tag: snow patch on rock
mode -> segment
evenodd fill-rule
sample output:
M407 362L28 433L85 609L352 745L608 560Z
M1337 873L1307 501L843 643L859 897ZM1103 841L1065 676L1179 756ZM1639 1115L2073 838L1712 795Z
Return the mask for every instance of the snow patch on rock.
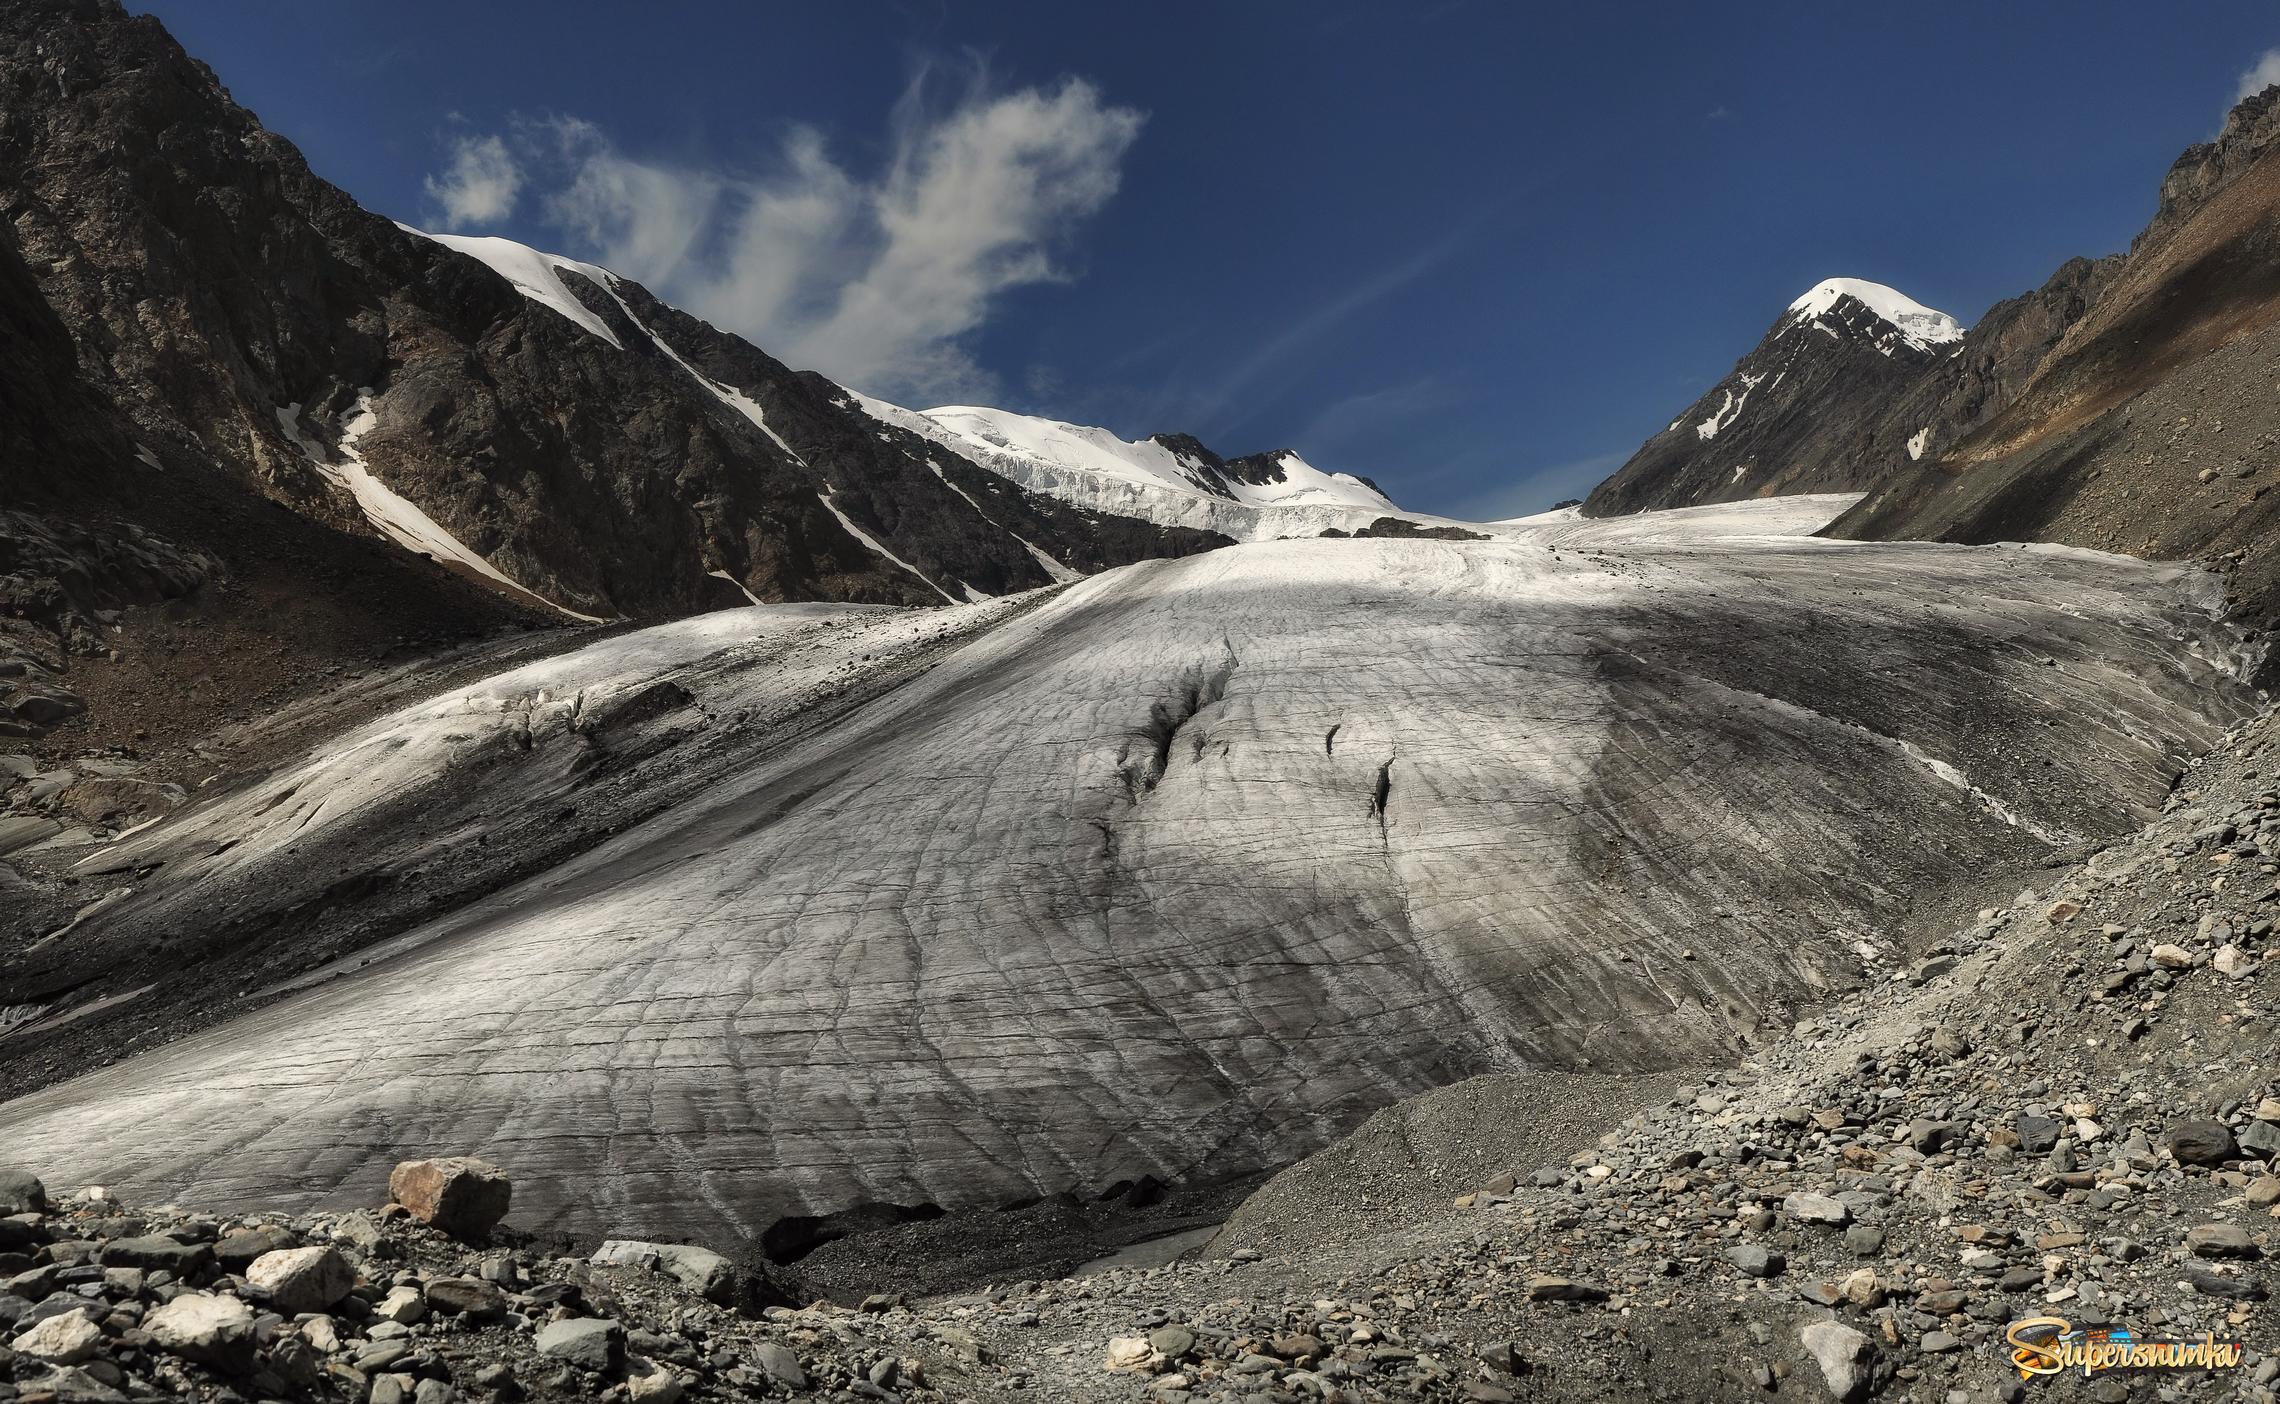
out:
M562 269L574 270L606 289L611 275L602 267L543 252L511 240L497 237L433 234L399 222L397 227L411 234L425 238L482 262L514 286L518 292L556 312L616 348L623 349L616 335L566 287L559 274Z
M597 624L606 621L548 600L512 579L482 555L467 546L415 504L383 483L370 469L357 444L378 423L370 387L360 391L352 414L343 422L336 463L301 427L298 401L275 411L281 428L325 479L348 492L372 525L397 544L442 563L460 565L504 587L514 596L542 604L572 619Z

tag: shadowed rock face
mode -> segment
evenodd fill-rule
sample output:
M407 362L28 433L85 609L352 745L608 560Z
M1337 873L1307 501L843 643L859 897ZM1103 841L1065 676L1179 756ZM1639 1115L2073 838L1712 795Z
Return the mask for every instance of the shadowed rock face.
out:
M14 323L18 271L76 344L76 391L119 412L147 450L147 467L112 426L103 426L127 496L170 464L221 479L343 533L375 539L410 512L425 523L406 545L519 604L603 617L666 617L756 598L928 603L1040 587L1070 572L1221 545L1216 534L1082 513L1009 485L938 446L880 432L828 383L793 370L601 270L489 240L449 247L360 208L243 108L154 21L106 0L29 0L0 9L0 182L21 271L0 251L0 316ZM219 553L235 544L220 537L184 543Z
M1770 505L1556 527L1518 540L1269 542L1101 574L1034 603L777 618L764 608L627 635L384 719L272 779L195 808L118 847L153 895L232 863L282 876L348 833L414 822L368 797L410 784L445 794L456 756L471 805L584 805L581 720L614 708L765 718L792 692L887 661L907 678L814 733L788 728L568 861L339 962L327 979L202 1035L0 1107L0 1138L54 1176L262 1202L371 1196L389 1162L447 1147L513 1168L520 1224L758 1241L779 1219L869 1204L987 1206L1135 1178L1216 1176L1291 1160L1390 1100L1484 1069L1644 1069L1728 1058L1819 992L1854 980L1913 902L1950 884L2130 828L2159 802L2179 764L2249 709L2198 581L2179 569L2061 550L1846 544L1752 536L1798 508Z
M1852 442L1894 399L1952 354L1952 321L1934 331L1932 340L1904 330L1853 294L1819 298L1819 287L1783 312L1758 345L1723 378L1591 492L1582 507L1592 517L1856 487Z

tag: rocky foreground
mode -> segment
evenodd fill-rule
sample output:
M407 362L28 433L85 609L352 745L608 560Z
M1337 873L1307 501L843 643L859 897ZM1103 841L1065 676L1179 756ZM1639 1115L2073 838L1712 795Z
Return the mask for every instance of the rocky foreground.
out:
M758 1398L1196 1400L1821 1399L2272 1398L2280 1370L2267 1255L2280 1250L2280 1116L2273 934L2280 910L2280 734L2269 716L2243 725L2187 775L2156 824L1976 916L1933 946L1881 962L1882 978L1764 1046L1753 1059L1672 1092L1592 1139L1593 1110L1622 1103L1618 1090L1572 1079L1485 1078L1383 1113L1344 1147L1273 1180L1187 1260L936 1297L789 1308L774 1282L697 1248L626 1243L566 1256L490 1224L506 1203L480 1164L398 1167L391 1208L284 1216L125 1208L97 1189L49 1202L27 1175L8 1178L0 1227L0 1317L11 1321L0 1400ZM2009 1323L2033 1315L2240 1350L2237 1367L2021 1382L2004 1339ZM1512 1146L1499 1173L1454 1150L1471 1142ZM1508 1122L1547 1130L1507 1140Z

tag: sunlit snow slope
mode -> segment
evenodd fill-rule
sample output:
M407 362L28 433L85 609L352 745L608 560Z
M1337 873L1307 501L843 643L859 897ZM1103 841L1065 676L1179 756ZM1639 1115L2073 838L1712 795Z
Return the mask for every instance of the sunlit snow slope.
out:
M140 909L250 913L345 845L443 855L524 815L625 807L622 833L334 967L328 978L203 1034L0 1107L0 1144L49 1176L222 1203L368 1200L399 1154L476 1152L513 1169L518 1222L579 1230L759 1237L781 1218L874 1203L986 1207L1138 1176L1211 1177L1291 1160L1388 1101L1484 1068L1628 1068L1729 1059L1830 986L1877 977L1911 901L2130 827L2159 804L2180 764L2248 710L2207 585L2183 568L2051 549L1842 544L1764 534L1824 519L1827 502L1559 525L1500 541L1320 540L1262 543L1109 571L1028 601L901 611L739 610L619 637L385 717L293 766L125 840L105 866L141 889L58 942L93 941ZM811 691L886 665L906 672L829 726L808 726ZM610 789L677 746L702 785ZM680 717L638 748L610 745L612 716ZM449 841L419 827L455 804Z
M1442 520L1403 512L1371 485L1352 475L1325 473L1287 449L1230 464L1153 438L1127 442L1104 428L1075 425L986 407L958 406L912 412L865 395L851 395L855 403L879 421L923 435L1026 488L1089 509L1132 516L1162 524L1215 531L1242 541L1317 535L1327 527L1353 531L1389 514L1432 523Z

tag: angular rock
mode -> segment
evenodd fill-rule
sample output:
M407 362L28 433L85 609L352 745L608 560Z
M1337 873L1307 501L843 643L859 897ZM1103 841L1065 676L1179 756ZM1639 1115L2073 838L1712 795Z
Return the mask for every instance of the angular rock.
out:
M2269 1294L2262 1285L2249 1278L2233 1276L2197 1263L2188 1263L2185 1269L2187 1280L2195 1291L2203 1295L2237 1300L2258 1301L2266 1300Z
M213 1249L205 1244L189 1244L161 1234L117 1239L103 1245L98 1253L98 1260L104 1267L128 1267L146 1270L167 1270L186 1280L195 1277L214 1261Z
M505 1174L487 1162L470 1156L400 1162L391 1173L389 1185L391 1200L439 1230L463 1241L482 1241L511 1208L511 1186Z
M768 1341L753 1346L751 1353L752 1362L771 1380L791 1390L805 1390L808 1386L808 1378L792 1349L776 1342Z
M28 1171L14 1167L0 1167L0 1216L45 1212L48 1206L44 1187L41 1181Z
M629 1240L606 1240L590 1259L596 1264L642 1266L667 1273L686 1286L718 1304L728 1304L736 1298L737 1274L734 1263L722 1254L697 1246Z
M2032 1290L2042 1285L2046 1276L2039 1268L2019 1266L2005 1270L1997 1280L1997 1289L2005 1293L2016 1293Z
M1547 1275L1532 1277L1524 1284L1523 1292L1527 1299L1533 1301L1558 1301L1592 1303L1605 1301L1610 1294L1605 1287L1564 1277Z
M1799 1341L1818 1366L1830 1397L1842 1401L1851 1400L1862 1394L1869 1380L1872 1355L1869 1339L1861 1332L1832 1320L1823 1320L1807 1325L1799 1334Z
M2258 1120L2250 1123L2237 1137L2237 1145L2243 1153L2267 1160L2271 1160L2280 1155L2280 1127L2266 1121Z
M442 1278L427 1282L424 1291L425 1303L435 1311L451 1315L463 1315L478 1321L498 1319L506 1314L508 1304L505 1294L495 1284L475 1278Z
M1909 1140L1912 1148L1924 1155L1937 1154L1961 1139L1968 1129L1962 1122L1918 1120L1909 1125Z
M1852 1213L1849 1207L1839 1199L1828 1195L1809 1192L1798 1192L1787 1195L1783 1202L1783 1210L1790 1218L1803 1222L1842 1228L1851 1221Z
M2228 1259L2259 1257L2260 1251L2254 1240L2244 1229L2232 1224L2214 1223L2195 1226L2188 1231L2185 1240L2188 1251L2199 1258Z
M1746 1276L1757 1278L1767 1278L1778 1275L1785 1270L1786 1260L1783 1254L1752 1244L1739 1244L1726 1249L1723 1256L1739 1272Z
M595 1318L575 1318L547 1323L538 1330L535 1343L541 1354L592 1372L606 1374L616 1369L622 1360L624 1345L624 1330L615 1320Z
M2022 1113L2013 1122L2013 1130L2017 1138L2019 1150L2026 1155L2035 1156L2047 1154L2055 1145L2063 1129L2060 1123L2050 1118Z
M128 1404L130 1397L107 1384L89 1371L75 1366L57 1366L34 1379L28 1372L19 1376L19 1384L37 1391L19 1396L28 1399L52 1399L57 1404Z
M186 1292L152 1311L143 1319L142 1328L160 1350L235 1374L251 1369L255 1348L255 1316L248 1306L236 1298L207 1292Z
M355 1287L356 1272L338 1251L328 1246L274 1250L253 1261L244 1274L248 1283L263 1292L272 1308L285 1316L328 1311Z
M2235 1157L2237 1149L2233 1134L2224 1123L2206 1119L2189 1119L2172 1124L2164 1134L2163 1144L2180 1164L2211 1166Z
M1858 1308L1872 1309L1883 1304L1887 1295L1885 1287L1875 1271L1867 1268L1861 1268L1848 1275L1840 1286L1843 1297Z
M296 1237L284 1229L273 1227L234 1230L222 1236L213 1247L217 1261L224 1270L242 1275L251 1264L265 1254L298 1246Z
M382 1319L408 1325L425 1320L428 1314L427 1300L419 1288L408 1286L396 1286L391 1289L381 1301L374 1306L374 1314Z
M76 1365L93 1357L102 1343L102 1330L85 1311L75 1311L43 1320L9 1342L10 1348L19 1354L62 1366Z

